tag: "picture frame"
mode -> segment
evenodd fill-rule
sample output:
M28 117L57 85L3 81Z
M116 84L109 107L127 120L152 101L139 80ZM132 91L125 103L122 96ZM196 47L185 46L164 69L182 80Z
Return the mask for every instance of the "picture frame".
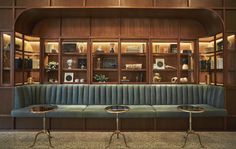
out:
M74 73L69 72L71 73L66 72L64 75L64 82L69 83L73 82L74 78Z
M157 64L156 69L165 69L165 59L163 58L157 58L155 59L156 61L156 66Z

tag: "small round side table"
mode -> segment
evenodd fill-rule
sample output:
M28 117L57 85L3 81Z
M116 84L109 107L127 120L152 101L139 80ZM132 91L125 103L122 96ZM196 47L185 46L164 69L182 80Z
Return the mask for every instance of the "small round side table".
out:
M37 114L43 114L43 130L39 131L35 136L35 138L33 144L29 147L33 147L35 145L37 138L39 134L46 134L48 137L49 142L50 146L50 147L54 148L53 147L51 143L51 141L52 135L51 137L50 130L48 129L46 129L46 113L54 110L57 109L57 106L53 105L35 105L37 106L33 106L31 109L31 112Z
M205 111L204 108L198 106L188 105L181 105L177 107L177 109L183 112L185 112L189 113L189 129L186 133L186 134L184 138L185 138L185 141L182 147L183 148L185 147L188 137L191 134L193 134L197 136L200 144L203 149L205 147L202 145L200 135L193 130L192 129L192 113L201 113Z
M107 147L109 147L111 143L112 139L113 136L116 135L117 135L117 139L119 139L119 135L122 135L124 140L124 142L126 146L126 147L130 147L127 144L125 136L119 129L119 114L124 113L129 111L131 109L127 106L118 105L114 106L109 106L105 108L105 112L106 110L109 114L110 113L116 114L116 129L112 134L110 137L109 143Z

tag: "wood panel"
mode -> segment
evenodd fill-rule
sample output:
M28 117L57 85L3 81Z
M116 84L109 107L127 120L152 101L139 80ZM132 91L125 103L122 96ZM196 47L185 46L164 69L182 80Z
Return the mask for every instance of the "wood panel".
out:
M202 8L211 7L222 7L223 5L223 0L190 0L190 6L193 7L204 7Z
M119 6L119 0L98 0L100 1L96 0L86 0L86 6Z
M51 0L51 5L54 6L83 6L84 4L84 0Z
M43 118L15 118L15 129L36 129L38 130L43 129ZM49 121L47 118L46 123L46 128L49 128Z
M226 31L236 31L236 18L235 20L236 16L236 10L227 10L226 13Z
M12 108L13 92L13 88L0 88L0 98L1 96L0 101L0 115L3 114L10 115L11 113Z
M121 6L134 7L153 7L154 6L153 1L154 0L120 0L120 4Z
M231 130L232 132L232 130L235 131L236 131L236 117L235 116L233 117L228 117L227 120L227 130Z
M13 118L9 116L10 117L6 116L2 117L0 115L0 129L12 129L13 127Z
M139 119L135 118L122 118L121 121L121 130L137 131L153 131L154 129L154 119L150 118L137 118Z
M45 19L36 24L32 31L35 36L45 37L52 38L54 37L57 38L60 36L60 19L58 18L54 18L56 19Z
M50 122L50 126L51 128L49 129L56 130L84 130L84 126L85 128L84 124L84 122L85 124L84 119L80 118L51 118Z
M208 34L205 31L204 27L197 21L193 20L181 20L180 23L180 37L183 38L188 38L197 39L197 38L206 36Z
M148 36L150 35L149 31L150 33L150 19L138 18L122 18L121 21L121 36L125 36L138 37Z
M13 4L13 0L0 0L0 6L12 6Z
M90 35L90 20L85 18L63 18L62 21L62 36L67 37L85 37Z
M162 131L169 130L187 130L188 128L188 119L186 118L158 118L157 121L156 126L157 130L164 130Z
M85 129L88 130L110 130L112 131L116 129L116 123L115 119L111 118L89 118L87 119L86 120L85 125Z
M156 7L187 7L187 0L156 0Z
M226 105L227 111L229 115L236 115L236 107L235 109L236 101L236 93L235 95L236 91L236 87L230 87L226 88L226 94L225 92L226 98Z
M236 1L234 0L225 0L225 6L228 7L236 7Z
M192 121L193 130L212 130L210 131L217 130L224 130L224 118L222 117L194 117Z
M48 0L16 0L16 3L15 1L16 6L20 6L33 7L31 6L35 7L38 6L36 7L43 6L48 6Z
M213 10L220 16L223 20L223 11L221 10Z
M152 37L167 38L177 38L178 36L179 28L179 24L178 20L172 19L152 19L151 22L151 35Z
M120 23L119 19L107 18L97 18L95 19L91 19L91 35L94 36L118 36L120 33Z
M25 10L21 8L17 8L16 10L15 8L15 18L17 18L21 13L22 12Z
M1 22L0 25L0 29L12 29L13 21L13 13L12 9L0 9L0 18Z

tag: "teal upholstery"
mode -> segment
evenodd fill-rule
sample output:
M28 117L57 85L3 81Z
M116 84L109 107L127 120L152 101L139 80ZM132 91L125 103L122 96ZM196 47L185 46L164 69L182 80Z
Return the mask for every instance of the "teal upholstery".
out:
M70 85L59 84L55 85L47 84L41 84L39 85L28 85L15 87L14 96L14 108L12 112L12 116L16 117L33 116L35 115L30 113L28 106L42 104L54 104L58 105L58 109L47 114L48 117L113 117L115 116L104 111L104 108L109 105L128 105L132 108L129 112L119 115L122 117L141 117L166 117L173 116L171 117L186 115L176 110L177 105L185 104L204 105L210 112L204 112L205 116L221 116L225 115L226 111L224 108L224 88L219 86L191 84L167 84L157 85L147 84L133 85L113 84L115 85L105 84L98 85L90 84L78 84Z
M188 113L179 111L177 108L180 105L153 105L154 110L155 108L156 113L156 117L160 117L164 118L171 117L188 117ZM205 110L202 114L194 113L191 115L194 117L223 117L227 115L226 110L221 108L216 108L212 106L204 104L191 104L194 106L199 106L204 108Z

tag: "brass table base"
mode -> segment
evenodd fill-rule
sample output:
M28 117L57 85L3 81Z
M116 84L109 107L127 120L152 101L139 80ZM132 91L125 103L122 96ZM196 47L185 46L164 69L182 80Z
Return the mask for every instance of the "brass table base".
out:
M110 146L112 139L114 135L117 135L117 138L118 140L120 135L123 136L124 142L126 146L126 147L130 148L129 147L127 144L125 136L122 132L121 134L121 131L117 130L115 131L114 131L110 137L109 143L107 147L105 148L108 148Z
M48 140L50 145L50 147L54 148L54 146L52 146L51 141L52 136L51 135L49 130L43 130L39 132L35 135L34 143L29 147L33 147L35 144L37 140L38 135L43 134L47 135L48 136Z
M192 130L188 130L190 131L187 131L185 137L184 135L185 140L184 145L181 147L184 148L185 146L189 135L192 134L197 136L200 144L203 149L204 147L202 144L201 139L199 134Z

